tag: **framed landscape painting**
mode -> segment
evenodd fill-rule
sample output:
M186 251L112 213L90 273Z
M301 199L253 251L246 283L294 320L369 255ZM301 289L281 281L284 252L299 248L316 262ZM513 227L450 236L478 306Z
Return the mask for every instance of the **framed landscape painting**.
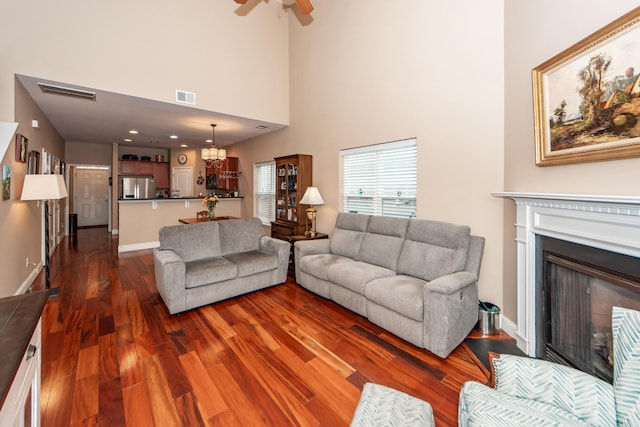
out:
M617 159L640 156L640 6L532 70L535 127L536 165L542 166Z

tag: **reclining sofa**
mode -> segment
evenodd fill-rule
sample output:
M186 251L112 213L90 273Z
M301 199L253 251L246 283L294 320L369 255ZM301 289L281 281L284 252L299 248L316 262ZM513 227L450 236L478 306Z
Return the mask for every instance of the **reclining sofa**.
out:
M374 323L416 346L426 349L443 358L447 357L466 337L478 320L478 296L477 283L484 246L484 238L470 235L470 227L429 220L396 218L339 212L331 239L297 241L294 248L296 281L303 287L335 302L367 318Z
M159 232L160 246L153 251L156 286L170 313L174 314L267 287L285 282L287 275L291 243L265 236L261 222L258 218L244 218L218 221L204 221L199 223L162 227Z

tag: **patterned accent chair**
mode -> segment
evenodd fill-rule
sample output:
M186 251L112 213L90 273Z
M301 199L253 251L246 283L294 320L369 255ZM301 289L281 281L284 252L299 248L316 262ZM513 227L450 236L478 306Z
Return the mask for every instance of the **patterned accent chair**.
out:
M463 385L460 395L458 420L460 426L514 426L518 425L535 426L640 426L640 312L613 306L612 326L614 362L613 385L578 370L546 361L524 357L502 355L492 360L495 386L491 388L475 382L468 382Z
M358 404L351 422L350 427L434 427L433 411L429 403L394 389L381 385L367 382L364 387Z

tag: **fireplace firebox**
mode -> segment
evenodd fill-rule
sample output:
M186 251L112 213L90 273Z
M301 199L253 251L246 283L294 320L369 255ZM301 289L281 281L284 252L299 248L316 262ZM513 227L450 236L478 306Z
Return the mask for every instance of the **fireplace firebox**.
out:
M540 310L536 331L537 357L571 366L610 382L613 375L613 366L611 324L611 312L613 305L640 310L640 259L633 257L539 235L537 244L538 282L539 289L536 293Z

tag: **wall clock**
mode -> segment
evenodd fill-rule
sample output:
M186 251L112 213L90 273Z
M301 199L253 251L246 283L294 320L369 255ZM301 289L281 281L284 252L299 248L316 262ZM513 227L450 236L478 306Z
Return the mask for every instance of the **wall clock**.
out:
M185 164L187 162L187 158L186 154L180 154L178 157L178 162L181 164Z

